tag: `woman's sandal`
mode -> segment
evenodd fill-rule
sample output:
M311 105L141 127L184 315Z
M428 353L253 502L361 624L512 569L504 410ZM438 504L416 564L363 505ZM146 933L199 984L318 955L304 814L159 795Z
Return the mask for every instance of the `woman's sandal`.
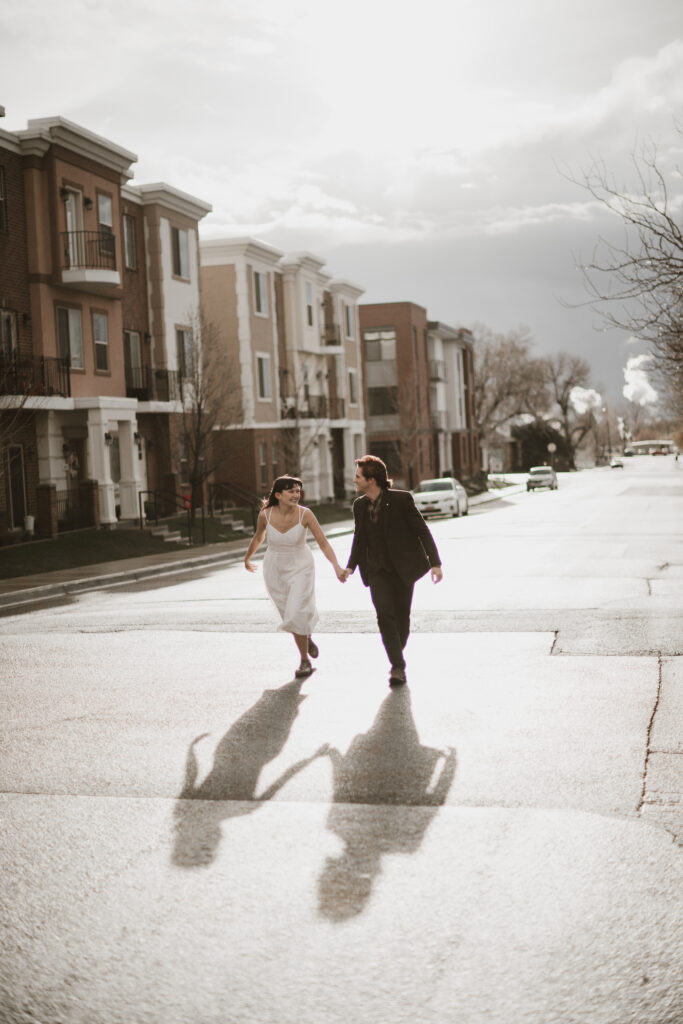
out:
M319 650L317 644L313 640L313 639L310 635L308 638L308 652L309 656L315 659L319 656Z
M304 678L310 675L313 671L313 667L308 659L302 659L299 667L295 673L295 678Z

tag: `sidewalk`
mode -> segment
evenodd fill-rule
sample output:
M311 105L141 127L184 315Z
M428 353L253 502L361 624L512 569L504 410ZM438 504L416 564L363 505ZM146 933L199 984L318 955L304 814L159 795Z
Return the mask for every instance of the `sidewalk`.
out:
M162 575L170 575L220 564L229 564L242 558L248 547L249 538L223 543L199 546L184 550L77 567L45 573L0 580L0 609L21 608L26 605L133 581L140 581ZM523 491L524 485L515 484L470 498L470 506L496 501L505 496ZM341 536L353 532L353 523L350 519L327 524L324 529L327 537Z

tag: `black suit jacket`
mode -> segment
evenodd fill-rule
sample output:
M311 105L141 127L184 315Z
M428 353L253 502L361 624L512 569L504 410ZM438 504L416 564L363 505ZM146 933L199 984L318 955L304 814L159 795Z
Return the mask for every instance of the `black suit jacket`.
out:
M381 518L386 532L388 548L394 570L406 584L412 584L427 573L432 566L439 566L441 562L437 548L429 528L415 505L412 494L408 491L388 489L383 492ZM347 567L353 569L359 567L363 583L368 587L367 556L367 539L366 525L371 500L364 494L355 500L353 507L355 529L351 552Z

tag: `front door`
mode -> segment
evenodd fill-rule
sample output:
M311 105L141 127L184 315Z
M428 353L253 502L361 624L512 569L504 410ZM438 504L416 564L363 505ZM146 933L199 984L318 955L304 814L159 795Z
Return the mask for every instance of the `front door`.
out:
M23 522L27 511L23 449L22 445L10 445L7 450L8 507L10 516L10 528L15 528L23 526Z

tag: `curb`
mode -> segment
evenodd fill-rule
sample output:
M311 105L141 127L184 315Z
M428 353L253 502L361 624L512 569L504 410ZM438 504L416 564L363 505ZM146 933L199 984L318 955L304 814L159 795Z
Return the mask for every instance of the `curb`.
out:
M21 609L25 606L37 604L54 598L63 597L119 585L129 582L143 581L157 576L168 576L214 565L231 564L242 559L248 547L246 543L235 550L199 556L192 556L168 562L144 565L135 568L35 586L20 587L12 591L0 592L0 609ZM525 490L525 485L515 485L493 492L484 492L469 499L472 506L499 500L509 494L514 494ZM328 538L346 535L353 532L353 523L333 524L325 534ZM6 584L11 585L12 580L7 580Z

